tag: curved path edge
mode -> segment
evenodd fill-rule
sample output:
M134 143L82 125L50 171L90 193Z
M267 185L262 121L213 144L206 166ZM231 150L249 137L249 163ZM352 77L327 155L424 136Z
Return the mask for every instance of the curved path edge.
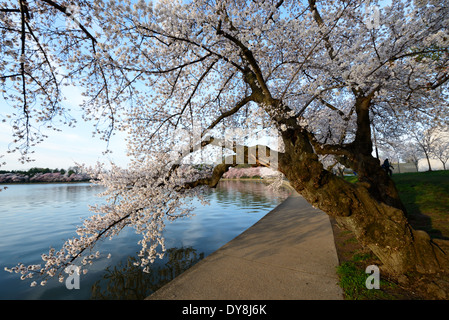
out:
M148 297L147 300L339 300L343 299L343 292L338 284L339 280L336 271L338 260L332 228L327 214L313 207L294 190L289 197L247 230L202 260Z

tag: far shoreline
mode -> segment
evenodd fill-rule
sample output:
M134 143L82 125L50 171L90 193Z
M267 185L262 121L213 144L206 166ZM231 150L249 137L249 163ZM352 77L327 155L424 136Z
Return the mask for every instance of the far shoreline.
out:
M90 180L83 180L81 181L43 181L21 182L0 182L0 186L15 185L30 185L51 184L76 184L87 183L94 184L94 181ZM236 181L261 182L267 184L269 184L275 180L271 178L223 178L219 181ZM283 180L282 187L290 190L290 191L294 190L293 188L287 180Z
M21 185L40 184L67 184L86 183L94 183L90 180L84 180L82 181L42 181L22 182L0 182L0 185Z

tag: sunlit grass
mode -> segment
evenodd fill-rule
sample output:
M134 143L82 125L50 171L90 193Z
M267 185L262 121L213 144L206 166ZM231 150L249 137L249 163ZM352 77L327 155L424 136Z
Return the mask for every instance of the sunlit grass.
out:
M432 172L425 172L394 174L393 178L401 199L407 211L407 216L410 223L414 229L424 230L433 238L449 239L449 171L434 171ZM346 233L346 238L343 242L339 244L341 250L345 250L350 253L347 261L342 262L337 270L340 279L340 283L345 295L345 299L352 300L363 300L396 299L396 296L392 296L384 290L370 290L366 289L365 282L368 276L365 272L365 268L377 258L372 253L362 252L358 250L352 251L351 246L355 246L356 238ZM381 288L394 289L394 284L385 280L381 281ZM346 180L353 183L358 181L357 176L346 176Z

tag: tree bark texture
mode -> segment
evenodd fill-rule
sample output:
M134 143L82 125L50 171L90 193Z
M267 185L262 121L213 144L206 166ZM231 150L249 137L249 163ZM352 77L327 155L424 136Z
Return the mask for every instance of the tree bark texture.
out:
M283 132L285 151L279 159L279 169L285 175L297 192L301 194L307 201L336 219L339 224L354 232L359 242L364 246L369 248L383 263L382 269L394 277L400 277L408 273L429 274L434 275L443 272L447 272L449 268L448 241L432 240L426 232L413 229L407 221L406 215L393 182L381 168L377 159L366 155L354 155L359 171L362 175L359 183L351 183L325 170L319 160L306 133L299 129Z

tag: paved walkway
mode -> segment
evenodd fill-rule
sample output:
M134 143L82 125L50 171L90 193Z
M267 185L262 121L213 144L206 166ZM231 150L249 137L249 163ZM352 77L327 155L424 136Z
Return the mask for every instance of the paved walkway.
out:
M343 298L341 289L337 283L336 267L338 263L331 224L328 217L325 213L310 206L301 196L295 193L251 227L234 239L195 265L147 298L154 300L300 300L335 300Z

